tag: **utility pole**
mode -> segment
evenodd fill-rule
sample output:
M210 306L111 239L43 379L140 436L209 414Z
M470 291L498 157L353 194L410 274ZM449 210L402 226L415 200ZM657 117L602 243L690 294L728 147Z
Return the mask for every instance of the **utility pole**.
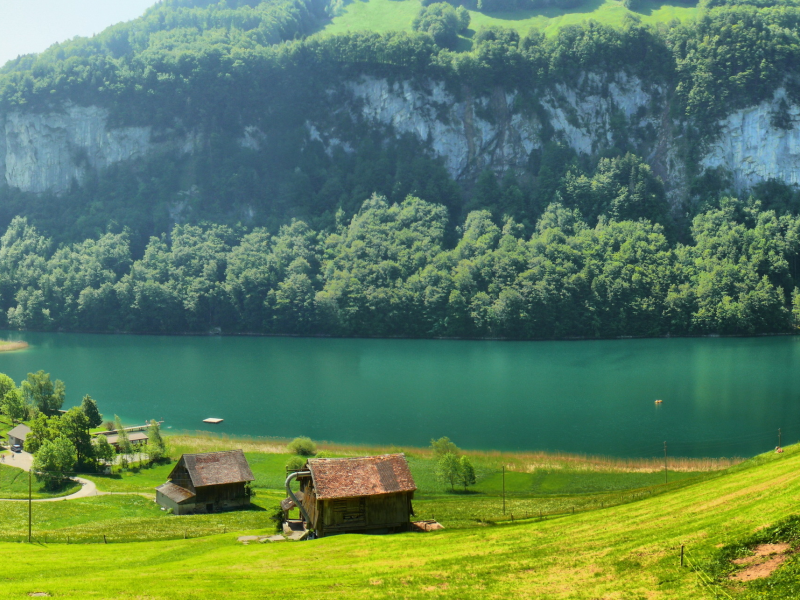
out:
M502 487L503 509L503 514L504 516L506 511L505 496L505 467L503 464L502 471Z
M32 535L31 536L32 528L32 490L31 475L31 471L29 471L29 496L28 525L28 543L31 543Z
M665 485L668 481L667 460L667 443L668 442L664 441L664 459L665 481Z

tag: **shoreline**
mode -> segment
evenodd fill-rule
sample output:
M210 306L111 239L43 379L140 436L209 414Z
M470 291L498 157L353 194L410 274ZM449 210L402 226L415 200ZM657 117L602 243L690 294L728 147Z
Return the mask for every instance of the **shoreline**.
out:
M21 341L8 341L2 340L0 343L0 352L10 352L22 350L26 349L30 346L27 342Z
M587 471L605 471L654 472L664 470L664 457L618 457L565 452L480 450L460 448L460 453L469 457L512 467L523 472L532 472L537 469L567 469ZM162 431L162 435L174 445L200 452L222 447L229 449L240 448L247 452L270 454L290 454L285 448L291 439L227 434L201 430ZM361 456L368 454L404 453L410 457L432 458L433 452L430 447L423 447L371 444L348 444L314 440L319 450L343 455ZM676 457L669 457L669 470L688 472L725 470L748 459L741 457Z
M142 332L120 331L70 330L46 330L26 329L22 330L8 329L0 329L2 331L18 333L23 332L55 334L70 334L101 335L181 337L274 338L338 339L345 340L382 340L461 341L520 342L580 342L593 341L691 339L717 339L791 337L800 337L800 329L791 332L726 334L715 333L691 335L675 335L669 334L654 336L623 335L607 337L585 337L535 338L485 337L460 337L438 336L419 337L411 336L350 336L322 334L263 333L253 332L226 332L212 330L203 332Z

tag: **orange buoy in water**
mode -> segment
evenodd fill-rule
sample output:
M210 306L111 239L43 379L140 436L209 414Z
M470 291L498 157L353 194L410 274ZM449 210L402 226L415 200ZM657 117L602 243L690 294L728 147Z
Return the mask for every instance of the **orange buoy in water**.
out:
M660 404L664 401L660 399L656 399L655 402L655 404Z

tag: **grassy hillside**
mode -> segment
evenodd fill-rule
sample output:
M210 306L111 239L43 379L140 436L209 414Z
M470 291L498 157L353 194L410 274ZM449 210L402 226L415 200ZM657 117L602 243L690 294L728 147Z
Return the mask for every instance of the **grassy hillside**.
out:
M314 597L416 598L421 597L495 598L518 597L555 598L694 598L714 597L694 571L677 567L679 547L685 543L690 561L697 565L719 552L717 547L735 541L797 512L800 495L800 448L783 455L764 455L721 476L659 497L609 509L555 519L464 530L390 536L339 536L311 542L241 546L231 532L207 538L150 543L77 545L64 552L65 546L38 544L31 547L0 543L0 584L8 597L22 597L33 592L47 592L55 597L174 598L262 598L267 591L276 597L288 597L300 591ZM797 569L798 561L793 557L774 576ZM742 598L751 584L727 592Z
M561 27L582 23L590 19L612 26L619 26L631 18L637 19L646 24L667 23L675 19L682 20L694 19L698 7L676 2L652 0L646 0L634 11L628 10L619 0L589 0L582 5L572 9L544 8L536 10L490 13L470 11L471 22L468 36L462 38L462 51L471 48L470 37L481 28L490 26L512 28L524 35L531 29L543 30L547 35L554 35ZM358 31L369 31L383 33L391 31L411 31L411 21L421 7L420 0L355 0L345 6L341 14L333 19L323 30L325 34L339 34Z

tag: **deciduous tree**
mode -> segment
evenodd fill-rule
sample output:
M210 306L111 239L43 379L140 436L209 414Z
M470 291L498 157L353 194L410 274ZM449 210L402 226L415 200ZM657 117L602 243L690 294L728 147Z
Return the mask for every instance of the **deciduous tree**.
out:
M63 481L74 468L77 461L77 453L72 443L65 436L58 436L52 440L45 440L34 454L33 470L37 472L37 476L45 481L51 486Z
M0 403L0 408L2 408L2 412L9 416L12 421L19 421L24 419L27 414L27 409L22 392L17 388L15 387L6 392Z
M459 480L461 484L463 484L465 492L467 490L468 486L476 484L476 476L474 467L468 457L464 455L460 457L459 464Z
M451 490L453 490L456 483L460 480L461 470L461 465L458 456L452 452L447 452L438 459L436 469L438 477L444 482L451 484Z
M83 465L89 462L94 458L93 449L89 432L89 419L83 411L81 407L73 407L63 415L56 420L55 426L59 433L68 439L73 445L76 451L77 461L78 465Z
M50 374L41 370L35 373L28 373L26 380L22 384L22 390L27 402L39 410L46 415L54 415L60 410L64 402L65 390L64 383L60 380L56 380L55 384L51 381Z

